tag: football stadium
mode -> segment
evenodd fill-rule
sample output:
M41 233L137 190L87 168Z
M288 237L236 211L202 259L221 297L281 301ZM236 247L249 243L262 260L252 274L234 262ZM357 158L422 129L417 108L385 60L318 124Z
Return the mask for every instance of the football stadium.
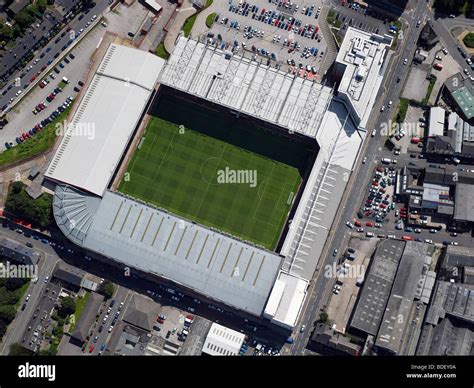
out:
M316 143L304 143L262 127L253 119L242 120L229 113L200 105L167 90L157 98L139 148L134 153L118 189L123 193L165 209L184 218L228 233L270 249L275 249L288 215L311 161L316 153Z
M108 46L72 116L71 122L45 174L46 179L55 185L53 212L57 224L66 237L83 248L100 255L118 267L131 268L146 278L170 282L184 292L262 319L291 330L296 324L305 299L308 285L317 267L326 239L366 133L364 125L382 78L385 52L391 39L350 29L335 63L341 79L339 89L289 74L246 57L221 50L211 44L180 37L168 61L146 52L113 43ZM92 123L96 130L93 138L82 136L74 127ZM364 61L353 61L359 55Z

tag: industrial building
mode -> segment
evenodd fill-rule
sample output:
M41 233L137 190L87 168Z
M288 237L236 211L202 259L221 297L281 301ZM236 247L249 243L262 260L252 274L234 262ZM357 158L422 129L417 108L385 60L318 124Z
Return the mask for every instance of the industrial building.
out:
M23 245L11 240L4 238L0 238L0 255L15 262L26 265L37 265L42 255L37 251L29 248Z
M416 355L474 355L474 280L473 276L474 262L474 252L472 248L460 246L447 246L444 254L439 272L439 278L436 283L430 305L428 309L417 349Z
M410 209L432 216L448 224L454 223L458 224L461 229L466 228L474 221L474 205L468 199L474 191L474 178L471 173L464 171L460 171L452 166L445 166L440 168L430 167L423 168L425 169L405 167L398 172L396 181L395 194L398 198L407 201Z
M208 333L202 349L202 353L213 356L231 356L239 355L240 351L245 340L245 334L236 331L213 322Z
M373 348L378 354L414 354L416 341L411 340L419 335L419 331L409 326L413 319L417 320L419 308L415 308L415 302L421 306L427 305L430 299L435 279L435 273L430 268L434 247L428 244L410 241L388 239L379 242L370 266L366 275L363 287L353 312L349 330L356 335L364 339L370 336L375 340Z

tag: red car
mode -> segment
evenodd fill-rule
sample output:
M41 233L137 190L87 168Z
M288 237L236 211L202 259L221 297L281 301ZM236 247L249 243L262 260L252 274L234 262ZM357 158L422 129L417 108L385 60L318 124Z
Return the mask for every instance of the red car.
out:
M370 222L366 222L366 226L369 227L373 227L374 225L374 223Z
M361 227L362 226L361 222L357 220L357 222L356 220L354 224L356 225L354 226Z
M41 72L45 70L47 66L45 64L40 70Z
M382 207L382 209L386 208L386 205L382 203L382 204L379 205L381 209Z
M36 78L36 76L32 76L30 80L30 82L33 82Z
M410 241L414 239L410 236L406 235L405 235L401 237L403 238L402 239L406 241Z
M91 344L90 348L89 349L89 353L92 353L95 347L94 348L94 344Z
M159 317L158 316L157 321L158 323L163 324L164 322L164 320Z

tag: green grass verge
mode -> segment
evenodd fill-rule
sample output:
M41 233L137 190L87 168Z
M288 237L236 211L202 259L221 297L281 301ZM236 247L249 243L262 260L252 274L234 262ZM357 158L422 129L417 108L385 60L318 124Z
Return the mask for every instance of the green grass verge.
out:
M180 109L173 105L173 99L166 97L159 106L164 117L153 117L147 127L143 142L130 161L125 178L118 188L124 193L166 209L180 216L221 230L271 249L275 247L291 206L291 200L296 194L301 182L300 169L304 169L309 155L300 143L293 142L272 133L266 133L247 124L243 126L240 121L223 118L211 111L192 112L186 109L186 101L176 101ZM245 170L256 171L256 186L240 183L222 183L218 177L227 168L239 171ZM169 121L172 114L181 115L175 123Z
M80 318L86 304L90 296L90 292L88 292L81 298L77 298L76 301L76 309L74 315L74 322L70 324L69 331L69 333L72 333L74 329L76 324Z
M197 17L197 14L196 14L186 19L186 20L183 26L183 28L184 36L187 37L189 36Z
M45 127L31 138L20 144L16 144L13 148L6 150L0 154L0 167L1 167L20 162L27 159L41 154L51 149L55 143L56 135L56 124L66 119L68 113L71 107L71 105L52 122Z
M408 99L400 98L400 99L397 116L396 117L396 122L399 123L399 124L404 122L405 120L409 104L410 101Z
M206 8L208 8L211 4L212 6L213 1L214 0L207 0L206 3L205 9Z
M468 33L463 39L464 44L469 48L474 48L474 33L470 32L472 33Z
M329 24L333 24L336 19L336 13L332 8L328 13L326 20L328 23Z
M208 15L206 19L206 26L209 28L211 28L214 23L216 15L216 13L212 13Z
M20 305L22 297L23 297L27 290L30 283L28 280L26 283L21 286L18 290L18 297L19 297L18 301L17 301L14 306L17 310Z
M170 55L166 50L164 44L164 42L161 42L158 46L155 52L155 54L161 58L165 59L166 60L168 59Z
M467 15L468 11L469 11L471 6L470 7L470 3L469 5L470 0L466 0L462 6L460 7L459 12L463 15Z
M427 105L429 101L430 97L436 82L436 79L431 79L428 86L426 94L422 102L422 104Z

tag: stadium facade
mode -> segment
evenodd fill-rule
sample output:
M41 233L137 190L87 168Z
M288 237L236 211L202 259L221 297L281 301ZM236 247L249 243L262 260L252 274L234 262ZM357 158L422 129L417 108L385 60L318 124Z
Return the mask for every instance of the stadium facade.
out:
M59 228L74 243L104 256L116 263L174 282L186 289L258 317L263 317L284 328L292 329L296 326L306 295L308 285L317 266L324 244L364 138L366 122L374 101L380 82L372 82L372 74L383 77L383 54L391 44L390 37L380 37L349 28L347 40L366 39L366 44L354 43L347 46L349 51L376 44L377 50L370 49L347 67L342 78L343 89L339 91L318 83L289 74L201 42L180 38L168 61L132 48L111 44L74 113L72 123L95 122L96 132L93 141L75 135L73 127L67 131L46 173L46 177L57 184L53 204L53 213ZM162 85L221 106L237 114L255 118L279 127L290 133L316 140L320 148L279 252L273 252L217 230L200 225L110 189L112 179L122 161L124 154L156 92ZM357 96L350 92L344 81L350 75L359 83L362 72L368 80ZM363 101L365 108L362 112L355 99Z

